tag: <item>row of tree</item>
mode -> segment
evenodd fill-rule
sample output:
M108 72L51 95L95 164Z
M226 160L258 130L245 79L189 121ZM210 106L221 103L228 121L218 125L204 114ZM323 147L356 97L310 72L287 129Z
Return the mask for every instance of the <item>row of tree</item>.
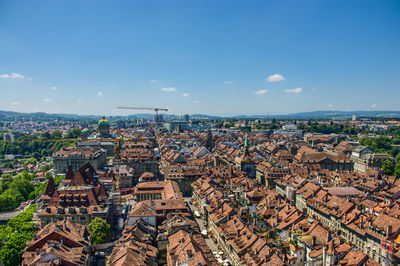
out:
M21 257L27 241L31 240L35 234L34 224L31 221L32 217L36 210L36 206L33 204L24 211L14 218L9 221L6 225L0 225L0 243L1 247L0 254L1 263L5 266L9 266L20 265L21 261Z
M314 123L309 121L306 125L302 123L298 124L298 128L306 131L307 132L315 133L330 134L334 133L338 134L342 134L355 135L358 133L356 129L348 124L339 124L333 123L331 122L330 124L320 123L314 122Z
M55 151L57 151L62 147L76 144L75 139L79 137L81 132L80 128L72 128L68 133L65 138L62 138L62 134L60 130L56 130L50 133L48 132L44 132L39 135L25 135L18 138L14 142L6 141L0 141L0 155L10 154L19 155L29 155L33 156L37 161L44 157L49 156Z
M32 181L34 175L27 172L24 172L13 177L11 174L3 174L0 183L0 212L11 211L17 208L23 202L29 199L35 198L31 194L35 189L34 184L33 186Z
M398 136L391 136L390 138L386 136L381 136L373 138L368 137L364 137L359 140L360 144L368 147L375 152L380 153L387 153L393 156L395 158L400 151L400 149L397 147L393 145L399 145L400 143L400 135L396 135Z

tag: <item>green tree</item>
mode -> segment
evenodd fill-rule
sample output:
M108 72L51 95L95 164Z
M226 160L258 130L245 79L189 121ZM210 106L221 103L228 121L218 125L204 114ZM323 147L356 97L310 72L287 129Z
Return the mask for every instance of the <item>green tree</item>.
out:
M392 161L387 160L382 163L382 168L385 172L385 173L389 175L393 175L394 173L394 166Z
M35 234L34 225L31 221L33 213L36 211L36 206L33 204L25 211L21 213L17 216L9 221L6 226L0 226L0 238L2 247L0 253L0 258L3 265L20 265L21 256L24 249L27 241L31 240Z
M26 235L16 233L12 233L11 236L7 242L2 248L0 252L0 254L1 260L3 265L20 265L22 253L25 246L25 243L29 240Z
M279 127L276 123L272 123L269 125L269 129L274 130L274 129L278 129Z
M106 243L110 237L111 229L110 225L103 219L97 217L93 220L91 222L88 226L88 230L90 233L90 242L94 245L100 244L102 243Z
M400 163L397 163L395 167L394 174L397 178L400 178Z
M34 187L32 183L31 183L33 175L32 175L27 172L24 172L20 174L13 177L9 175L3 175L2 179L0 182L0 211L9 211L13 210L20 205L20 203L28 199L32 191L34 191Z
M81 133L81 129L77 128L72 128L68 133L66 137L69 138L77 138L79 137Z
M400 164L400 153L398 153L395 158L396 164Z
M54 139L61 139L62 137L62 133L61 131L57 129L58 130L54 130L51 134L51 138Z
M42 132L40 135L41 138L44 139L50 139L51 137L50 133L48 132Z

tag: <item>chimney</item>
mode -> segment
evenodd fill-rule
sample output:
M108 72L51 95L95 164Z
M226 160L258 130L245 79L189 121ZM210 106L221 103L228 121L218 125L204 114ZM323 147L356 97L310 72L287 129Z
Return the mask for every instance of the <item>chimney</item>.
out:
M315 246L316 244L316 236L312 236L312 246Z
M193 250L189 249L188 248L187 253L188 258L191 258L192 256L192 251Z
M392 233L392 225L387 225L386 230L386 237L389 237Z
M360 222L359 227L362 228L363 226L363 221L364 223L363 219L363 215L361 215L360 218Z
M326 242L328 243L331 239L331 233L328 229L327 235L327 239Z

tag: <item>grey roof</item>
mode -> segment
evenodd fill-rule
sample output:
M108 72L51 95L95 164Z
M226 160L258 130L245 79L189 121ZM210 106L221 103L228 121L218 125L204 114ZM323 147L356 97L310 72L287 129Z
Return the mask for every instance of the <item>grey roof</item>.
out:
M368 147L361 145L358 146L353 149L354 152L360 152L364 150L365 149L370 149Z

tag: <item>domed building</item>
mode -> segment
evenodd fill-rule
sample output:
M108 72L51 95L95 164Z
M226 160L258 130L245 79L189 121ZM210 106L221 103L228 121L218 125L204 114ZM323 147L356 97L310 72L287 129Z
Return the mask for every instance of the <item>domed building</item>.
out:
M97 131L99 135L99 137L106 138L110 137L110 126L108 120L103 115L102 119L100 119L98 123L98 127Z
M80 137L82 138L80 139L87 140L88 137L91 133L89 129L88 128L84 128L81 132Z

